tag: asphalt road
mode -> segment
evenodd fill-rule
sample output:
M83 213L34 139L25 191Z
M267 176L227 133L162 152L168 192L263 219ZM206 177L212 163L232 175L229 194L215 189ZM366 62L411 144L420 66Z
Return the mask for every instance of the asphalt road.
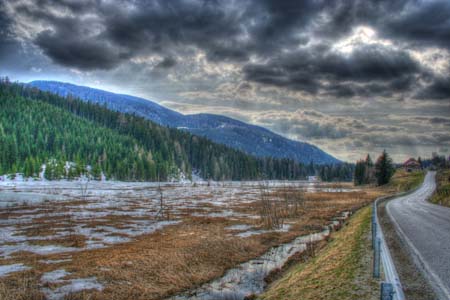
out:
M409 195L395 199L389 202L386 207L387 212L398 233L403 240L408 245L410 252L419 268L430 282L436 293L440 299L450 299L450 208L444 207L427 202L427 198L432 195L435 188L435 172L428 172L422 185L417 191Z

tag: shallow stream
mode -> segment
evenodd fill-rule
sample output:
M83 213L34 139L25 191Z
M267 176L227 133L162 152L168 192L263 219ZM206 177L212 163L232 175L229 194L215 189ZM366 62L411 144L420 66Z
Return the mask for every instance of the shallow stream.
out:
M339 225L342 220L348 218L349 213L345 212L338 218L329 225L324 228L321 232L299 237L288 243L277 246L272 248L260 257L251 260L227 271L223 276L205 284L200 287L168 299L173 300L218 300L222 299L233 300L242 300L248 296L261 294L267 286L265 279L272 272L283 267L294 254L300 253L306 250L309 243L317 242L323 240L329 235L331 230L335 229Z

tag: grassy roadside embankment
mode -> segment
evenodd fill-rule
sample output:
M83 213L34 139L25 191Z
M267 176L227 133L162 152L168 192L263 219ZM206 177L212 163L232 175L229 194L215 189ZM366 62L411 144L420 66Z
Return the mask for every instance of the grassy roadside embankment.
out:
M446 169L448 170L440 170L437 172L436 179L437 185L435 193L433 195L430 200L433 203L445 206L450 207L450 170Z
M329 243L319 255L306 263L297 265L290 270L284 277L272 285L260 298L269 300L276 299L292 300L297 299L371 299L373 292L377 289L378 283L370 277L371 265L370 256L368 260L364 257L370 248L370 240L368 236L370 229L370 225L371 207L365 207L356 213L350 220L347 226L333 236L333 240ZM357 283L362 280L369 280L364 284L364 289Z
M425 172L423 171L407 172L400 169L396 171L389 184L381 188L391 193L402 192L406 191L411 190L418 187L423 181L425 176Z
M365 207L358 211L350 220L347 226L332 236L333 240L313 259L293 267L279 280L272 284L260 298L267 300L283 299L287 300L302 299L306 300L311 299L379 299L379 281L372 279L372 253L370 243L370 229L371 207ZM425 172L415 172L409 173L399 170L395 174L390 183L380 189L386 194L390 194L410 190L417 187L422 183Z

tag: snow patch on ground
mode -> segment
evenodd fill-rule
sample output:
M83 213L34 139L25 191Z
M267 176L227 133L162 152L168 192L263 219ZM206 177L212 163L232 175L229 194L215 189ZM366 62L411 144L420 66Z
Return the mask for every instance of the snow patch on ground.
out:
M70 258L67 259L53 260L39 260L40 263L47 264L57 264L67 262L69 262L73 260Z
M239 231L243 231L248 230L254 227L252 227L252 226L244 224L238 224L236 225L229 226L224 228L228 230Z
M90 290L95 289L100 291L103 290L103 285L97 281L96 277L81 278L75 279L70 279L64 280L63 278L71 274L63 269L52 271L43 274L41 278L41 283L52 283L63 284L55 289L47 288L42 289L43 292L49 300L58 300L63 299L67 294L79 292L85 290Z
M62 269L61 270L57 270L45 273L41 276L41 282L46 283L58 283L62 281L61 279L70 274L70 273Z
M87 182L87 190L82 192L82 182L65 180L55 181L0 181L0 224L0 258L7 258L18 251L27 251L43 255L109 247L114 244L130 242L135 237L162 229L166 226L179 223L185 215L212 218L227 218L231 220L252 219L260 218L256 212L242 213L234 209L244 204L257 203L260 198L260 181L227 181L223 182L201 181L193 183L93 181ZM263 183L269 189L290 186L317 191L328 187L320 183L311 183L304 181L267 181ZM70 240L71 236L80 236L84 236L84 246L74 247L71 243L61 244L47 242L51 240ZM238 236L244 237L266 233L267 231L248 228L229 228L238 232ZM160 209L160 189L162 189L164 204L170 215L170 221L164 221L159 213ZM284 227L279 231L287 231L289 227ZM39 245L39 241L45 241L45 245Z
M3 277L15 272L23 271L31 269L31 268L20 263L21 264L17 264L5 265L0 266L0 277Z

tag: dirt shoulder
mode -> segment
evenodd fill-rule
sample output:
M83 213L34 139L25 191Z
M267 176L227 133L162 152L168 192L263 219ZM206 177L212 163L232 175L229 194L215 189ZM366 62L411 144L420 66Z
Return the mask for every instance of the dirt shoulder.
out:
M348 225L338 232L332 235L332 241L318 253L316 257L307 262L294 266L279 280L273 283L260 298L265 299L283 299L287 300L302 299L379 299L379 282L371 277L372 263L370 245L370 223L371 207L365 207L359 211L349 220Z

